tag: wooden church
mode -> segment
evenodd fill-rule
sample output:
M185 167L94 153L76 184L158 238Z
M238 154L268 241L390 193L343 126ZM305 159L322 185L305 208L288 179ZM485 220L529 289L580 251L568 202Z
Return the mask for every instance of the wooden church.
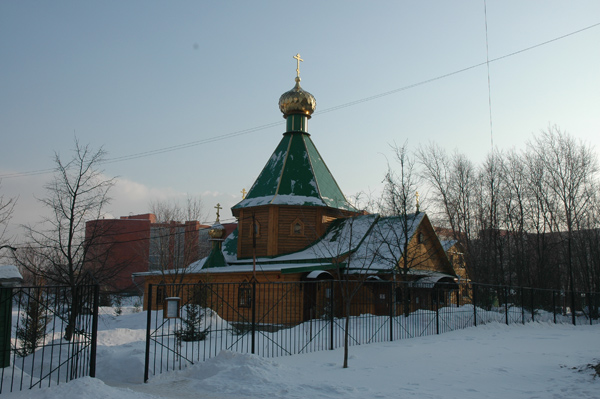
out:
M230 209L238 221L238 228L225 239L217 208L217 220L209 232L214 246L209 256L192 264L184 271L143 272L147 291L148 284L169 284L168 273L178 276L177 283L208 283L295 282L331 279L347 279L377 281L412 281L422 283L424 287L433 287L439 283L454 283L456 275L443 247L426 215L421 212L404 216L388 217L361 212L348 202L312 140L308 130L308 122L316 107L315 97L300 86L299 66L300 58L297 54L298 66L295 87L280 96L279 107L286 121L286 132L244 199ZM299 319L306 319L306 315L298 315Z

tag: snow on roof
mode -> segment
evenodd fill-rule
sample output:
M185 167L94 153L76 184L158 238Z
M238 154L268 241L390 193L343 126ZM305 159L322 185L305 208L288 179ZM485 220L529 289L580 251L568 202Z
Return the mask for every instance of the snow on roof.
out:
M379 218L368 236L363 241L360 246L350 257L348 268L361 269L369 268L378 269L392 269L396 267L403 254L404 245L411 240L417 229L424 217L425 213L409 214L404 218L396 216Z
M350 254L349 258L344 261L345 267L356 272L375 272L394 269L402 256L406 236L410 241L424 217L424 213L407 215L406 219L399 217L381 217L377 214L363 215L334 221L321 239L304 249L293 253L272 257L260 257L256 259L257 270L270 271L287 270L297 268L311 268L320 266L326 269L336 268L335 259ZM237 229L223 242L222 253L228 265L224 267L203 269L207 258L191 263L184 273L198 273L215 272L215 273L252 271L252 261L248 259L237 259ZM159 274L163 272L136 273L136 275L144 275ZM182 271L171 271L175 273Z
M318 262L300 263L270 263L266 264L257 262L256 267L256 272L258 273L262 272L293 271L293 269L317 269L328 270L335 268L335 264ZM226 267L222 267L202 269L198 265L194 264L194 268L186 270L186 273L224 273L247 272L253 272L253 264L244 264L230 265Z
M232 233L227 236L222 245L222 251L224 258L227 263L231 263L237 261L237 251L238 233L239 231L237 227Z
M236 205L236 207L242 208L273 204L276 205L291 205L314 206L328 206L321 198L296 195L291 194L289 195L279 195L275 194L275 195L264 196L255 198L246 198Z
M19 271L17 267L13 265L0 265L0 284L3 282L19 282L23 280L23 278Z
M414 282L414 284L420 287L427 288L432 288L434 287L436 283L443 279L451 279L452 282L454 282L454 277L446 274L440 273L436 273L422 278Z
M454 245L459 241L456 240L440 240L440 242L445 252L447 251Z
M319 241L303 250L293 253L276 257L277 261L285 261L319 259L328 259L335 258L353 251L359 246L379 216L375 214L370 215L363 215L334 221L323 237Z

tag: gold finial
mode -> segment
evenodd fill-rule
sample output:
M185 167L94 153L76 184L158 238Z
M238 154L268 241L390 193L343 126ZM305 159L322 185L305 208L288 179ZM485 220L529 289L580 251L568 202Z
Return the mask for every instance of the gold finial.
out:
M242 199L245 199L247 192L244 187L241 192L242 194Z
M300 58L300 54L298 53L297 55L293 57L293 58L297 60L297 70L296 68L297 73L297 77L299 78L300 70L299 71L300 63L301 62L303 62L303 59Z
M220 205L220 203L219 203L213 208L217 209L217 216L216 223L219 223L220 221L220 210L223 209Z
M416 210L418 214L419 211L419 194L417 190L416 195Z

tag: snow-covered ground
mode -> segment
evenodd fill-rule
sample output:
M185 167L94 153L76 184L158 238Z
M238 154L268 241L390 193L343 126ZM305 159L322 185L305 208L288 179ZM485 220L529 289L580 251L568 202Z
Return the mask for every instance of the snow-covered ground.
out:
M350 347L349 369L342 369L342 349L268 359L246 354L223 351L218 356L180 371L173 371L152 377L146 385L143 381L146 313L134 313L133 307L125 307L119 317L105 308L99 324L97 379L84 378L52 387L13 393L1 393L5 397L24 398L96 399L101 398L265 398L462 398L600 398L600 378L594 378L595 371L587 366L600 363L600 325L588 326L555 325L547 323L534 323L508 326L498 323L425 337Z

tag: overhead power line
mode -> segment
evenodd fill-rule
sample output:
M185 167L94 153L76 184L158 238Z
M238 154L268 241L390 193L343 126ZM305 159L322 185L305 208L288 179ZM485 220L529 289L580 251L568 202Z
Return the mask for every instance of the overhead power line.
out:
M486 54L487 77L488 89L488 101L489 109L490 131L490 141L492 151L493 149L493 134L492 113L492 105L491 88L491 84L489 62L490 64L489 57L489 45L488 32L487 9L487 4L486 0L484 0L484 8L485 30Z
M328 108L314 113L317 114L322 114L335 111L391 95L440 80L486 65L489 69L489 64L495 62L538 48L600 26L600 22L569 33L522 49L493 59L486 59L486 61L428 79L388 91ZM103 161L103 164L107 164L131 160L160 154L189 148L213 142L229 139L235 137L268 129L282 124L285 122L278 121L246 129L181 144L113 158ZM54 172L55 168L50 168L24 172L20 172L1 174L0 179L5 178L11 178L31 176Z

